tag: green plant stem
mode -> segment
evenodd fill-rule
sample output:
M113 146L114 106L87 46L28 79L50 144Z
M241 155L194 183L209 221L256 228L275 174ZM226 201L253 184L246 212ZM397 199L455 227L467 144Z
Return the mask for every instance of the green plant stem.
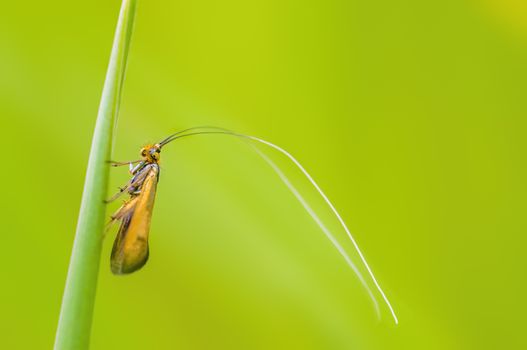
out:
M124 79L128 53L133 27L137 0L123 0L116 30L110 59L96 122L88 164L81 206L62 304L55 342L55 349L60 350L70 349L81 350L88 349L95 298L102 243L102 233L104 229L105 217L105 207L104 200L107 192L109 173L109 167L106 161L110 159L112 146L112 134L118 114L120 98Z

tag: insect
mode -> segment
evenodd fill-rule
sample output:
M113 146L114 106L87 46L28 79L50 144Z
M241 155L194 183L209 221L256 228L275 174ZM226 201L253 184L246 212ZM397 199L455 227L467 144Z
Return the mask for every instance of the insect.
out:
M112 202L127 192L130 197L111 217L108 228L113 224L120 221L120 226L111 252L111 272L117 275L128 274L139 269L145 265L149 256L149 247L148 242L151 220L156 194L157 184L159 180L160 169L159 165L161 148L166 144L178 138L199 134L216 133L231 133L218 128L212 132L198 132L181 134L194 129L199 129L195 127L183 130L173 134L158 143L147 145L141 149L141 159L128 162L108 162L113 166L129 165L132 177L124 187L112 197L105 202Z
M149 254L148 239L157 186L159 178L159 165L161 146L158 144L145 146L141 151L142 160L130 163L130 172L133 176L121 190L106 202L110 202L118 198L124 193L128 193L130 197L111 217L110 224L120 220L121 224L113 246L111 256L111 269L114 274L125 274L133 272L144 266L148 259ZM124 165L114 161L113 166ZM133 163L138 163L134 168Z

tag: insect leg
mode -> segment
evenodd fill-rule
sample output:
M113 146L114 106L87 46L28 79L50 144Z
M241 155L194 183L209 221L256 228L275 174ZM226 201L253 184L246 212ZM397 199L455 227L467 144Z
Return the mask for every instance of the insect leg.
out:
M130 161L122 162L108 160L107 163L111 165L113 167L117 167L126 165L139 163L141 160Z
M131 194L139 194L137 192L141 187L148 174L149 168L145 168L138 173L123 187L115 194L110 198L104 201L105 203L109 203L115 200L125 193L125 192L129 192Z
M119 198L122 194L126 192L130 185L130 183L129 183L124 186L125 187L119 188L119 192L118 192L108 199L107 199L103 202L107 203L105 204L110 203Z
M134 199L130 199L132 200L127 201L112 215L110 220L106 225L103 235L103 239L112 226L118 221L122 221L123 217L132 212L135 208L137 201Z

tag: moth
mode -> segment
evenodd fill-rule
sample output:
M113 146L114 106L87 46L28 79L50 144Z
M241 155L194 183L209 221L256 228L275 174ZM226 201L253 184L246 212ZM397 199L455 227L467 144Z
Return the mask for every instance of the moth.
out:
M202 128L200 127L193 127L174 133L158 143L146 145L141 150L141 159L127 162L120 162L108 161L113 167L129 165L129 170L132 177L114 196L108 199L105 203L110 203L126 193L130 196L112 216L108 224L107 229L117 222L121 223L112 248L111 259L111 272L117 275L129 274L142 268L147 262L149 255L149 246L148 241L152 216L160 170L159 164L161 150L163 146L179 138L193 135L214 133L231 134L230 132L219 129L215 131L205 131L186 133L189 131Z
M147 145L141 149L142 160L129 162L132 179L111 198L106 202L111 202L127 192L130 196L111 217L110 225L118 221L122 222L113 245L111 256L111 272L118 275L131 273L143 267L149 258L149 248L148 241L151 222L160 170L159 165L161 144ZM113 162L114 167L128 163L123 163ZM134 168L133 163L138 163Z

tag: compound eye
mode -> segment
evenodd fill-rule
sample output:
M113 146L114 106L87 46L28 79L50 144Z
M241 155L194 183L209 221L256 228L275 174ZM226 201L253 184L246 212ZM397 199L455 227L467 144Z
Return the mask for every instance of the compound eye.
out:
M145 157L147 152L145 151L147 150L143 149L141 151L141 156Z

